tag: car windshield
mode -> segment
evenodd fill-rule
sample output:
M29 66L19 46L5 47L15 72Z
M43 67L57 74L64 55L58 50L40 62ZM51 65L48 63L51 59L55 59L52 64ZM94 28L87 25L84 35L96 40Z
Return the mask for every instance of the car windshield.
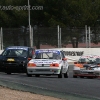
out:
M35 59L61 59L60 54L60 52L55 50L38 50L40 51L36 51L35 55Z
M23 57L27 57L28 54L26 53L28 53L27 50L21 49L6 49L8 50L3 50L5 51L1 54L4 56L14 56Z
M100 65L100 58L96 58L95 61L95 63L99 63Z
M95 61L95 57L88 56L84 56L80 58L79 61L79 62L88 63L93 63Z

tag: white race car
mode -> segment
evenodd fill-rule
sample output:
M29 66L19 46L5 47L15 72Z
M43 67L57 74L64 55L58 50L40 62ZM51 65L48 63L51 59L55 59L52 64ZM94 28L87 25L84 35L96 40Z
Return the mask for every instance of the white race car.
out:
M84 56L81 56L79 60L77 60L79 61L74 63L73 74L73 78L81 77L82 78L86 77L89 78L95 78L99 76L100 74L100 64L99 66L100 62L100 56L94 55L88 55Z
M40 49L36 50L35 54L35 58L30 60L27 65L27 76L30 77L33 75L36 75L34 76L39 77L41 75L58 75L58 78L62 78L62 73L64 76L64 78L68 78L68 70L69 66L67 60L67 59L64 54L63 51L59 50L49 49Z

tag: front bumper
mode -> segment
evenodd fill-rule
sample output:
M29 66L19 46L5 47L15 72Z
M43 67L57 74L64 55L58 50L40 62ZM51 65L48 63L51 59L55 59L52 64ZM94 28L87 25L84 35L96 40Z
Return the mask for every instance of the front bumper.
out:
M73 75L76 76L91 77L100 77L100 69L99 71L91 70L73 70Z

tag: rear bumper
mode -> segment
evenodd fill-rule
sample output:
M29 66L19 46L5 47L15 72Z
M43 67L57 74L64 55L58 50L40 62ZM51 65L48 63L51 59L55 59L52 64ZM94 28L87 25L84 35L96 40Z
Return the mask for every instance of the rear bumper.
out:
M0 66L0 70L4 72L8 72L6 71L13 72L25 72L26 68L26 66L21 64L15 64L17 65L11 64L4 64L1 68Z
M60 74L60 69L50 68L39 69L37 68L27 68L27 72L28 74L37 75L35 74L44 75L56 75Z

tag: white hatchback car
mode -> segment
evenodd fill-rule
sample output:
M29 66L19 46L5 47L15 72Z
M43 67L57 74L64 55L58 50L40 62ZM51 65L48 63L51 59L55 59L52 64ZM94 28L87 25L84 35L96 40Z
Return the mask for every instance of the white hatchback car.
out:
M64 76L64 78L68 78L68 72L69 66L67 61L67 57L66 59L64 52L60 50L50 49L39 49L37 50L36 50L35 54L35 58L32 59L28 62L27 67L27 76L30 77L33 75L36 75L34 76L39 77L41 75L58 75L58 78L62 78L62 73Z

